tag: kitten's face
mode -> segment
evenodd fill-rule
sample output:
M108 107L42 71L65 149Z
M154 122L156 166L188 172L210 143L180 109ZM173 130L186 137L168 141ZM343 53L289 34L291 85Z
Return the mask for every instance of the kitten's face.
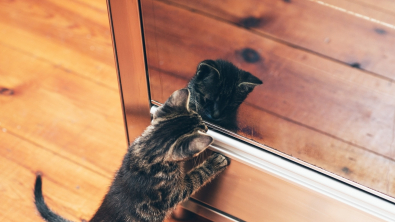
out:
M194 89L194 94L192 95L192 109L196 110L204 119L215 122L223 120L234 114L239 106L245 99L249 93L253 90L255 86L262 84L261 80L249 73L238 68L229 62L221 60L205 60L199 64L196 74L187 86Z
M208 147L213 141L212 137L206 134L208 128L203 122L201 116L194 111L189 109L189 102L190 94L188 89L182 89L173 93L163 106L159 107L153 117L152 125L156 128L160 135L156 135L163 138L168 143L162 158L166 161L181 161L189 159L196 156Z

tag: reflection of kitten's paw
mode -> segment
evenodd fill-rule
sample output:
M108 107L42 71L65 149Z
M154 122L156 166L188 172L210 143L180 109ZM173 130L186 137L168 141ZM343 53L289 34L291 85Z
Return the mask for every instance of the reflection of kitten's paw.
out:
M218 153L214 153L206 160L216 168L218 169L222 169L229 165L230 163L230 159L226 157L221 154Z

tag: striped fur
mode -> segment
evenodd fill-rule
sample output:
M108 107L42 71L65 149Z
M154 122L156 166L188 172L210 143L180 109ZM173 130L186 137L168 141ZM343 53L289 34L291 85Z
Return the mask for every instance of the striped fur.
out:
M205 161L197 167L185 174L183 167L183 162L197 155L207 148L212 142L212 138L206 134L207 128L198 114L188 108L189 100L189 89L182 89L173 93L163 106L158 109L151 124L140 137L135 140L128 150L110 188L97 212L90 221L95 222L129 222L133 221L150 222L163 221L179 203L188 198L202 186L226 168L229 163L228 159L220 154L214 153ZM41 215L48 221L67 221L55 214L46 206L43 200L41 190L41 179L38 175L35 190L37 207Z

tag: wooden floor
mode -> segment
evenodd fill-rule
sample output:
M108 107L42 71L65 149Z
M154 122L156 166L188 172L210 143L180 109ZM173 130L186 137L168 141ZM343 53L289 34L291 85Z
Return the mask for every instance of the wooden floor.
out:
M145 31L162 33L165 44L177 40L174 46L183 52L174 57L163 57L174 48L161 47L161 57L151 58L161 65L151 67L154 85L155 70L167 79L170 86L155 95L161 101L176 87L184 86L193 73L198 61L210 54L211 58L222 57L242 65L266 82L260 96L250 96L240 111L260 118L259 122L244 122L256 129L261 128L263 142L284 152L384 193L395 196L395 156L393 135L395 102L395 30L386 26L375 24L332 9L320 15L321 6L306 0L268 1L260 7L240 8L241 14L218 9L208 1L175 1L156 1L158 23L162 29L147 29ZM126 142L105 0L0 0L0 221L42 221L35 210L32 191L36 172L43 172L43 192L49 206L66 218L76 221L90 218L99 205L126 150ZM395 6L392 0L383 0L374 5L368 0L343 1L327 0L326 2L377 18L386 23L395 25ZM261 56L260 62L254 64L246 63L241 53L244 48L254 48ZM180 21L178 16L184 16L193 30L207 35L192 35L177 26L165 26ZM339 27L339 34L313 25L314 17L324 16L321 27ZM191 16L198 16L199 21L210 23L210 28L200 27ZM225 32L238 36L239 42L223 38ZM296 28L299 32L285 32L284 24ZM212 45L202 48L200 43L212 41ZM261 17L267 8L273 11L266 17ZM188 58L188 63L179 64L183 58ZM190 57L186 57L192 48L195 53ZM345 18L349 23L335 22ZM219 45L232 45L229 50ZM311 34L316 29L320 36ZM263 75L258 70L267 70ZM279 10L286 13L274 14ZM261 101L255 106L254 101Z
M390 0L382 0L377 4L364 0L286 0L282 1L262 0L245 0L241 5L239 0L215 1L208 0L194 1L172 0L162 0L152 1L142 1L143 19L150 76L152 99L162 102L176 89L184 87L195 72L197 64L202 60L222 58L230 61L260 78L264 83L256 87L240 108L238 117L240 129L238 133L253 140L269 146L281 152L388 195L395 197L395 10L395 2Z
M33 186L36 172L43 172L43 192L49 206L66 218L76 221L90 218L98 207L126 150L126 140L122 115L106 4L105 0L72 0L68 1L48 0L6 0L0 2L0 222L21 221L43 221L38 215L33 203Z

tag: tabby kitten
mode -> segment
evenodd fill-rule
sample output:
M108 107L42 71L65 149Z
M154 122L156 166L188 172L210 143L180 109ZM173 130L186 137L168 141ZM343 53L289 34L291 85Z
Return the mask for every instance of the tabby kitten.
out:
M250 73L240 69L228 61L220 60L206 60L199 63L195 76L189 81L188 88L191 92L190 107L201 115L203 119L233 131L237 131L237 110L240 105L246 98L249 93L252 92L255 86L262 84L262 81Z
M152 222L163 221L171 212L177 204L185 200L195 192L203 185L212 179L219 173L224 170L229 163L228 159L222 155L217 153L212 154L207 160L187 173L183 172L183 162L197 155L207 148L213 141L212 137L206 134L207 128L199 115L188 107L190 95L188 89L182 89L173 93L169 99L156 112L150 125L139 138L137 138L129 148L109 190L97 212L90 221L95 222L128 222L135 221ZM42 217L49 222L62 222L67 221L51 211L44 202L41 189L41 177L37 176L35 190L35 200L36 206Z

